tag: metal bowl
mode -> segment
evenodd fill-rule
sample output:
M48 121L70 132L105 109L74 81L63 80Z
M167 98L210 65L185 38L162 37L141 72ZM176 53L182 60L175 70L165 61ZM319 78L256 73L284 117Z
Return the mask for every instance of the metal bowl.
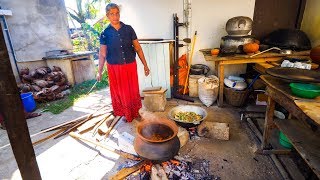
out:
M171 120L173 120L180 126L185 128L189 128L197 126L205 119L206 119L207 115L207 111L203 108L198 106L188 105L181 105L173 108L169 111L168 116ZM202 119L198 120L194 120L193 122L188 122L182 121L178 119L176 119L175 120L174 115L179 112L193 112L202 116Z

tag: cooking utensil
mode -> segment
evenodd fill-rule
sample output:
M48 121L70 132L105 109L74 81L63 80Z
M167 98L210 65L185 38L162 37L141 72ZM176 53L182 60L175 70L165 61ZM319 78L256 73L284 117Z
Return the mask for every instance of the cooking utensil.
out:
M277 47L274 47L270 48L261 52L257 53L253 55L249 56L251 58L258 55L262 54L271 50L277 50L281 51L281 49Z
M226 24L226 29L227 33L231 36L246 36L252 29L252 24L253 22L251 18L243 16L236 16L238 17L234 17L228 20Z
M282 49L302 50L310 50L311 48L311 43L308 37L303 31L296 29L279 29L272 32L268 35L262 40L262 43L265 44L272 46L278 47Z
M189 105L180 105L182 106L177 106L173 108L169 111L168 116L171 120L173 120L180 126L185 128L189 128L197 126L207 117L207 113L205 109L201 107L197 106ZM195 120L191 122L188 122L177 119L174 118L175 114L179 112L193 112L202 116L202 119L198 120Z
M299 97L311 99L316 98L318 96L320 96L320 86L318 85L313 84L297 83L290 83L291 90L293 94Z
M291 54L294 52L292 50L288 49L282 49L281 51L280 49L280 54L288 54L286 55Z
M266 73L272 76L289 80L293 80L297 81L308 82L320 83L320 74L318 71L312 70L301 69L291 68L273 67L266 70Z
M137 135L134 142L134 148L138 155L146 159L154 161L166 161L172 159L178 152L180 148L180 142L177 136L178 128L176 124L172 121L168 119L160 119L156 120L145 120L139 123L137 127Z

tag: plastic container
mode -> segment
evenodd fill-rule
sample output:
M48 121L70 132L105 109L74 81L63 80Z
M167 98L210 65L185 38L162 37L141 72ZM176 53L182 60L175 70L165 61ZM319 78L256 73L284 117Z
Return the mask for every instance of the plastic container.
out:
M31 112L35 110L36 106L35 100L34 100L32 92L27 92L29 93L21 93L20 95L24 108L26 112Z
M291 90L293 94L299 97L311 99L316 98L318 96L320 96L320 86L318 85L311 84L297 83L290 83Z
M203 77L206 77L203 75L189 75L189 96L192 97L199 97L198 92L198 80Z
M279 143L284 147L288 149L292 149L293 146L288 138L280 131L279 134Z

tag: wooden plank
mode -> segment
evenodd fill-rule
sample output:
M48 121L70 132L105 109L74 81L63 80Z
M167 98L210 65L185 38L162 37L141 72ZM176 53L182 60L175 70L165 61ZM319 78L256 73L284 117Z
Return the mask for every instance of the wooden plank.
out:
M22 103L11 65L9 56L8 52L0 53L0 106L1 114L3 115L7 133L9 138L10 142L22 179L41 179L40 171L39 170L31 140L26 120L24 116L24 112ZM0 33L0 50L7 50L2 30ZM0 29L2 29L2 25L0 23Z
M319 125L320 125L320 97L319 97L315 99L302 99L296 100L294 101L297 106L307 115L316 123Z
M84 137L79 134L78 134L74 132L70 132L69 135L74 138L85 142L88 142L95 145L107 150L111 152L115 153L124 158L125 158L137 161L141 160L142 159L134 155L124 152L120 150L115 149L107 146L99 142L94 141L90 139Z
M219 84L220 82L219 87L219 97L218 106L221 107L223 106L223 100L224 96L223 96L224 80L224 66L223 64L219 64Z
M278 128L284 133L291 142L295 148L306 162L319 178L320 178L320 154L319 156L320 148L320 132L318 131L314 132L301 121L296 119L284 120L275 119L275 123Z
M132 167L128 168L122 168L120 171L110 178L112 180L118 180L126 178L126 177L140 169L144 164L145 166L146 161L142 161Z
M267 94L273 98L271 99L273 99L287 110L295 117L309 124L313 129L317 129L317 119L314 120L305 113L304 113L302 109L297 106L294 102L294 100L301 99L303 99L292 95L291 96L291 91L287 82L280 79L274 78L270 76L264 75L260 76L260 78L268 85L267 90Z
M275 78L271 76L267 75L263 75L259 77L268 85L266 86L268 86L279 91L284 95L288 97L289 99L293 100L298 99L302 99L296 96L291 93L291 90L289 85L290 81L287 81L279 78Z
M277 53L270 52L264 53L260 55L250 58L250 56L249 55L237 54L233 56L229 56L221 57L218 56L216 57L209 55L204 54L204 57L206 61L225 61L243 59L249 59L253 60L256 59L277 57L280 59L284 58L285 57L299 58L304 58L309 57L310 53L310 50L305 51L293 52L293 54L289 55L288 55Z
M282 59L282 57L270 57L266 58L250 58L234 59L224 60L219 63L228 64L239 64L256 63L270 61L278 61Z
M101 121L103 121L103 120L108 118L111 114L112 113L107 113L99 117L93 118L83 124L76 129L79 131L80 135L81 134L88 131L88 130L92 129L95 125Z
M95 79L95 68L92 60L80 60L78 61L72 61L73 75L74 73L75 82L76 84L81 83L85 81Z
M268 103L266 111L266 115L265 120L264 129L262 143L262 149L265 149L268 145L268 140L270 136L271 132L271 127L273 124L273 119L275 107L275 102L269 95L268 99Z

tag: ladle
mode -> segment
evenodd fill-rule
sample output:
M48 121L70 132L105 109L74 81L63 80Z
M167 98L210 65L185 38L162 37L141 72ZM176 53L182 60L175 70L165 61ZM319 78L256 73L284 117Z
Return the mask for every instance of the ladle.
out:
M292 54L292 50L284 49L283 50L277 47L274 47L270 48L261 52L257 53L248 57L252 58L253 57L264 53L274 49L275 50L279 50L280 52L280 54Z

